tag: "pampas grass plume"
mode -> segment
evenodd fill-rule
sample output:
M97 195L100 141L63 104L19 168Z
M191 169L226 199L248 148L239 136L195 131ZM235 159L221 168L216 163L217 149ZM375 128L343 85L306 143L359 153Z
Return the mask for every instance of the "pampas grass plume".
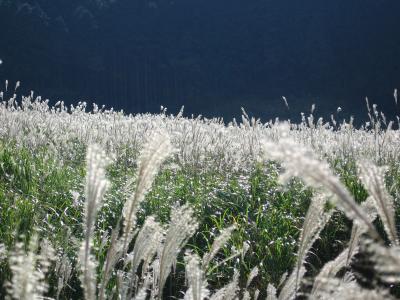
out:
M135 189L132 195L125 204L123 209L124 225L123 229L124 243L124 252L126 251L131 237L131 232L136 222L136 213L140 204L144 199L146 194L152 186L154 179L158 172L161 165L168 156L172 153L173 149L168 135L165 133L153 133L149 140L141 152L138 162L138 166Z
M81 281L85 297L86 300L91 300L96 298L96 271L97 263L91 252L93 247L94 227L97 213L102 204L103 198L109 184L105 176L105 168L108 163L108 160L104 152L96 144L88 147L86 159L87 167L86 183L85 190L84 223L84 240L82 243L79 256L79 261L82 273L81 276Z

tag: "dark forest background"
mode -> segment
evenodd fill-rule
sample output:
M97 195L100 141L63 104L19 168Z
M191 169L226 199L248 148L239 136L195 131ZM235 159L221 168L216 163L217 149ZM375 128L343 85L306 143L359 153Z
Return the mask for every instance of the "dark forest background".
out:
M399 111L394 102L393 90L400 87L400 1L370 0L301 1L291 0L151 0L50 0L14 1L0 0L0 58L4 61L0 68L0 80L21 81L22 92L33 91L53 101L63 100L70 104L79 101L95 102L131 113L142 112L158 112L163 104L172 114L185 104L186 115L193 113L208 116L222 116L228 119L239 115L241 105L251 114L264 119L278 116L282 118L298 117L301 111L308 112L312 103L316 104L317 114L327 116L341 106L344 114L351 114L366 119L365 96L375 103L388 115L393 116ZM280 96L285 96L289 103L290 111L285 106Z

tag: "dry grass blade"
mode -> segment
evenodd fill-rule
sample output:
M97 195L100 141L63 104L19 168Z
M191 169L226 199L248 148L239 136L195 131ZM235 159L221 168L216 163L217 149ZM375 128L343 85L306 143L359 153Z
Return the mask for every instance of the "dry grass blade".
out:
M162 250L160 257L159 269L160 271L158 289L159 296L161 295L166 281L170 273L172 267L175 263L177 256L187 241L195 232L198 226L198 224L193 215L193 210L188 205L184 205L176 209L173 209L171 213L171 220Z
M399 245L395 221L395 216L394 201L393 197L389 194L385 187L384 176L385 176L386 168L384 167L379 167L374 164L370 162L364 161L359 161L358 166L361 180L366 189L374 201L376 206L377 211L386 231L391 242L397 245Z
M138 162L138 167L135 187L135 191L125 204L123 209L124 223L123 233L124 245L124 252L126 252L129 242L130 242L131 232L136 222L136 214L140 204L144 199L146 194L150 189L155 177L157 174L161 165L164 161L172 152L172 146L169 138L167 134L154 133L141 152Z
M105 176L105 168L108 162L106 155L98 146L93 145L88 148L86 157L87 169L85 192L86 198L84 210L84 234L85 238L81 246L79 258L82 273L81 277L81 281L85 297L86 300L91 300L96 298L96 271L97 263L91 252L93 245L94 227L97 213L101 206L103 198L108 186L108 182Z

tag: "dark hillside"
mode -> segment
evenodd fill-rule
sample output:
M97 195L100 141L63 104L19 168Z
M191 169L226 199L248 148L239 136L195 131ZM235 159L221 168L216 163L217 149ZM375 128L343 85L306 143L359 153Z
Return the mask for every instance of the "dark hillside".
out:
M177 111L181 105L185 105L187 113L232 117L240 113L240 106L244 106L252 114L266 118L275 117L297 117L301 111L307 111L312 103L317 103L318 114L328 115L339 106L360 118L365 118L364 96L368 96L388 114L393 115L398 111L393 102L393 89L400 86L400 17L400 1L357 0L353 1L271 1L267 0L239 1L184 0L166 1L161 0L143 1L120 0L116 1L64 1L58 0L4 1L0 2L0 27L2 31L0 43L0 58L4 61L0 68L0 80L21 80L26 91L33 89L38 93L53 100L63 99L70 103L82 100L104 104L131 112L158 111L160 105L167 106L171 112ZM281 99L282 94L287 97L291 110L287 111Z

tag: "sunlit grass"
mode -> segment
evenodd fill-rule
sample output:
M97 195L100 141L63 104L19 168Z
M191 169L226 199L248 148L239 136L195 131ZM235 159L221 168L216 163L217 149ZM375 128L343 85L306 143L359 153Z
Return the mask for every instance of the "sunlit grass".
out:
M9 262L20 260L26 250L33 267L49 266L44 278L31 278L32 282L48 282L46 296L57 298L82 298L86 290L86 298L136 296L147 291L152 298L181 297L188 289L187 278L191 278L190 288L203 287L212 295L233 293L240 298L259 293L263 298L272 285L292 296L311 292L312 280L324 266L347 247L353 224L365 226L369 222L364 214L353 216L351 211L335 210L326 226L322 227L311 248L305 248L304 279L297 282L290 276L283 280L285 273L291 273L298 263L299 244L303 223L314 196L321 192L321 199L332 200L332 194L344 201L364 203L368 196L368 186L361 180L357 165L361 157L387 165L386 184L389 193L380 199L388 208L387 199L393 195L397 220L399 215L398 196L400 181L396 139L398 132L374 128L356 131L349 122L335 129L311 118L285 132L279 124L263 124L244 115L242 123L224 124L217 120L188 119L164 115L146 115L128 118L119 113L109 112L86 113L83 106L67 111L59 107L50 108L44 103L26 99L23 108L2 103L0 118L5 125L0 131L0 245L0 295L11 294L10 284L20 270ZM109 184L103 197L93 198L97 213L91 233L87 208L87 190L93 183L87 178L90 167L96 167ZM161 243L145 245L151 238L144 239L145 249L157 249L134 270L129 269L134 257L138 232L148 220L148 230L158 228ZM93 258L95 277L81 278L88 271L77 254L85 238L88 242L86 252ZM107 165L94 160L94 166L88 164L87 149L97 142L106 154L98 156L110 161ZM386 232L388 224L377 218L372 225L381 243L390 244ZM215 242L230 227L226 242L218 246L211 260L203 265L203 260L216 247ZM54 248L54 257L41 262L44 241ZM277 161L265 160L262 145L268 144ZM293 140L291 148L274 149L287 135ZM289 169L297 178L283 178L282 174ZM164 142L165 151L156 155L160 141ZM251 272L257 269L257 275L246 285ZM336 202L320 204L332 210ZM311 154L302 150L303 146L313 149ZM161 262L168 267L158 273ZM183 222L175 213L182 210ZM328 184L328 193L319 183ZM297 278L303 278L303 270L299 270ZM156 280L161 273L163 278L161 283ZM342 185L349 195L341 193ZM173 236L180 238L175 246ZM37 246L31 244L37 236ZM194 269L187 269L187 261ZM140 190L140 196L131 196ZM345 215L355 219L354 224ZM375 283L370 282L368 287L373 288Z

